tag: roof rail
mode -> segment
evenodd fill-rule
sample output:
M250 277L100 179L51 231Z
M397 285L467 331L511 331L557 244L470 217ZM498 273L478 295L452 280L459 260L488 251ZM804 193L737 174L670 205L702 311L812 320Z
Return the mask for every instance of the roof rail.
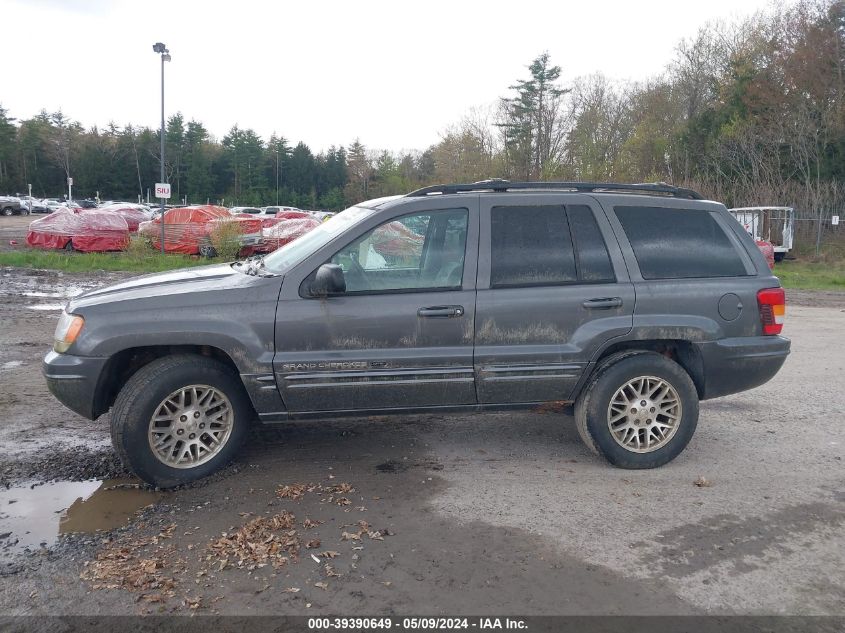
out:
M435 185L422 188L408 193L405 197L422 197L433 194L449 194L482 191L504 192L526 190L564 190L581 192L600 193L616 192L627 193L658 194L694 200L700 200L704 197L694 190L676 187L663 183L644 183L634 184L591 182L513 182L501 179L490 179L472 183L462 184Z

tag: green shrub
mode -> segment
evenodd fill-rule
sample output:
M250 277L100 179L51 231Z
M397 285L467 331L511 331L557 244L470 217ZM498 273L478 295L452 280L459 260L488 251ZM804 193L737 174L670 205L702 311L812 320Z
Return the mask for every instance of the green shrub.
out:
M241 237L242 233L241 228L237 221L219 221L210 234L210 241L216 252L216 257L228 261L236 259L241 248Z

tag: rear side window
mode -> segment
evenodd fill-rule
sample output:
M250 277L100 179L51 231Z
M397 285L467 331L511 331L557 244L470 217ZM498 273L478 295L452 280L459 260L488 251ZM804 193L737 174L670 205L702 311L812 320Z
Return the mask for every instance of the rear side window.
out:
M503 206L491 208L491 287L561 284L577 282L575 258L564 206Z
M573 240L575 244L580 278L583 282L592 283L611 282L616 281L608 251L592 211L589 207L581 205L567 206L567 212Z
M746 276L747 272L740 256L727 236L709 211L652 207L625 207L615 207L615 212L630 242L644 279L667 279Z

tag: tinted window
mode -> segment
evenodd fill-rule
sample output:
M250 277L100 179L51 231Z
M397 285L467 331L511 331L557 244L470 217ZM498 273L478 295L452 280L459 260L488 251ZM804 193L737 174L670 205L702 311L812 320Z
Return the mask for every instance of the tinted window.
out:
M575 243L580 279L585 282L595 283L616 281L609 254L592 211L589 207L580 205L566 207L572 235Z
M464 208L409 215L389 221L375 228L342 249L330 260L343 268L348 293L442 288L457 288L461 286L465 251L468 213Z
M504 206L491 209L491 287L522 285L543 285L576 282L577 278L574 254L564 206Z
M639 265L643 278L648 279L743 276L747 274L741 258L728 238L709 211L643 207L616 207L615 212L627 235Z

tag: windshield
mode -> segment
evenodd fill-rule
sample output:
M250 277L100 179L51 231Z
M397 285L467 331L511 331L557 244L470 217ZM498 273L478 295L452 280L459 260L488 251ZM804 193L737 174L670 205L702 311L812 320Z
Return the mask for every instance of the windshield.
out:
M263 261L265 269L277 274L281 274L319 249L350 227L374 212L374 210L362 207L352 207L330 218L301 237L283 246L265 257Z

